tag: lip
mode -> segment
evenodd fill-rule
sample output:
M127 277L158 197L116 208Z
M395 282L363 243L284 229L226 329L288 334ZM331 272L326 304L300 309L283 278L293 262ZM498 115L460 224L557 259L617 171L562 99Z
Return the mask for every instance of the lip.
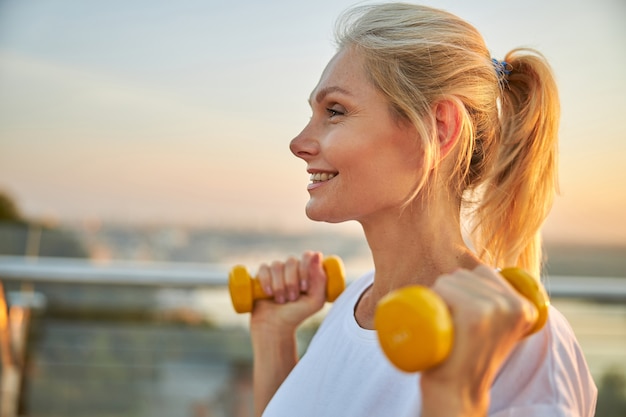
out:
M326 182L310 183L307 186L307 190L310 191L326 185L327 181Z
M334 178L329 180L316 182L312 182L307 185L307 190L311 190L316 189L320 187L322 187L333 181Z

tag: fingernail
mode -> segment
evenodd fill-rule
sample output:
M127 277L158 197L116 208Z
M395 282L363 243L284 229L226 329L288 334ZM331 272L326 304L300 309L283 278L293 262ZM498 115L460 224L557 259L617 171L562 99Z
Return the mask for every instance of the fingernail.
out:
M298 298L298 294L294 291L290 291L289 295L289 299L290 301L294 301Z
M278 295L275 300L279 304L283 304L285 303L285 299L283 295Z
M272 295L273 293L271 286L268 285L263 287L263 291L268 295Z
M300 283L300 287L301 291L307 291L308 289L308 282L306 280L302 280Z

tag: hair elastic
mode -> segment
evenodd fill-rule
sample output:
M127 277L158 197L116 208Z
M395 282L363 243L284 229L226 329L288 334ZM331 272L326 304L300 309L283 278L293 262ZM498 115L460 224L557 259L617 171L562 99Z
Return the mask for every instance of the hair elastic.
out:
M511 72L511 70L507 68L509 64L505 61L500 61L496 58L492 58L492 62L496 71L498 78L500 82L507 81L508 74L509 76Z

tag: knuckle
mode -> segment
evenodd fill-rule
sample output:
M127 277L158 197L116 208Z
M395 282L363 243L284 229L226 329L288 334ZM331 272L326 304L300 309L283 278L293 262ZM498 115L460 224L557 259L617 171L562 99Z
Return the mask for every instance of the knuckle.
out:
M516 320L521 318L524 315L525 307L524 301L520 295L513 294L506 298L506 306L505 304L506 311L511 318Z
M286 268L290 269L291 270L297 270L300 260L293 256L289 256L291 257L288 257L285 263Z
M284 277L283 273L284 265L281 261L275 261L270 264L271 274L271 278L272 286L276 295L280 295L284 290Z
M271 263L270 267L273 273L278 273L282 272L284 266L283 262L276 260Z
M515 297L511 300L510 307L511 311L514 315L518 317L523 316L525 311L526 311L526 304L522 298L520 297Z
M265 280L269 279L270 275L270 271L269 266L265 263L263 263L259 266L257 275L259 279L264 280Z
M469 309L463 312L462 319L464 326L465 330L470 334L484 334L490 327L492 315L489 308L482 306L481 308L477 308Z
M511 329L523 329L527 327L529 316L529 311L527 303L519 294L511 294L510 296L500 298L502 299L499 309L499 313L503 318Z

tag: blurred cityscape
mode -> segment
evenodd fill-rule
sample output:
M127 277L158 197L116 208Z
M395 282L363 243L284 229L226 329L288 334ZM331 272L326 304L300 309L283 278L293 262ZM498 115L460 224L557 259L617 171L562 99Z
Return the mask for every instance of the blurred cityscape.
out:
M289 232L273 230L258 230L229 227L197 227L174 225L147 225L104 222L96 220L70 223L24 219L14 201L0 191L0 255L82 258L104 263L117 261L201 263L230 265L240 263L248 264L252 267L259 263L292 256L299 256L304 250L313 250L341 256L346 264L354 268L354 274L371 268L369 250L363 237L358 235L323 232ZM573 276L601 276L626 277L626 245L586 245L578 243L561 243L545 241L546 271L550 275Z
M363 236L325 232L292 233L270 230L249 230L230 228L169 226L157 225L153 226L130 224L92 222L67 224L51 224L32 222L0 223L0 254L22 256L85 258L102 263L119 261L201 263L229 265L240 263L255 267L260 263L292 256L299 256L304 250L314 250L341 256L355 274L371 268L368 248ZM545 242L546 260L545 272L551 275L619 277L626 277L626 246L608 245L588 245Z

